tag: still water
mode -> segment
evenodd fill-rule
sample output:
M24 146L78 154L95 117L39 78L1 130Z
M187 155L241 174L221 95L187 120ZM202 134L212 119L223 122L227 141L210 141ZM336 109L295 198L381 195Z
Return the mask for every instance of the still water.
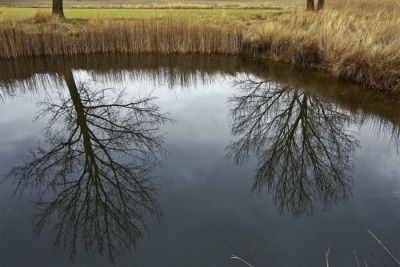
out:
M394 265L395 261L367 230L372 232L396 258L400 257L399 227L400 191L400 108L398 99L367 91L318 73L302 72L290 66L257 61L249 58L210 56L105 56L33 59L0 62L0 103L1 216L1 264L5 266L40 265L93 265L246 266L241 260L231 258L233 254L255 266L325 266L327 250L330 266L357 266L357 261L371 265Z

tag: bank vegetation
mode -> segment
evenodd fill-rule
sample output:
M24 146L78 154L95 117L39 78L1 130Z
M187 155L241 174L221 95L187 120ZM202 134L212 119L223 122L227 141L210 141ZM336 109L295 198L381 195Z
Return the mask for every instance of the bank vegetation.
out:
M323 10L316 12L306 12L303 6L278 15L257 15L250 18L216 17L193 17L171 16L159 18L137 19L107 19L98 15L88 20L62 20L40 13L29 19L21 21L4 17L0 23L0 58L11 59L22 57L88 54L101 53L160 53L169 54L173 53L224 54L242 54L265 57L273 60L293 63L301 67L322 69L339 78L361 84L367 87L386 92L400 92L400 2L396 0L364 0L360 1L342 0L328 1Z

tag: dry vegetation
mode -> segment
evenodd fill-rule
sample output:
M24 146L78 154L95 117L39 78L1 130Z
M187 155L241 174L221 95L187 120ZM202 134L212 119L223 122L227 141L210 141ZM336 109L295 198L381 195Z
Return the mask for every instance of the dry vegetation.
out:
M99 53L193 53L208 54L215 53L228 54L239 54L242 41L242 35L238 27L229 25L206 24L199 20L184 18L165 18L122 20L109 20L102 18L93 18L84 23L77 21L64 23L55 18L38 14L29 21L22 23L16 23L12 21L4 21L0 26L0 40L4 40L0 44L0 58L13 58L31 56L43 56L88 54Z
M325 9L319 12L305 12L303 6L281 15L269 15L254 17L250 19L225 18L180 18L176 17L145 19L115 20L96 17L87 21L77 20L62 21L40 14L26 21L18 22L11 19L4 19L0 24L0 58L15 58L23 56L64 55L100 53L197 53L248 54L267 57L277 61L291 62L303 67L321 68L338 77L378 90L390 92L400 92L400 2L396 0L336 0L327 2Z
M335 76L359 83L372 88L383 91L400 91L400 0L362 0L358 1L346 0L329 1L325 9L320 12L305 12L301 9L281 16L276 20L267 17L263 24L255 27L250 26L247 30L248 35L244 35L244 40L251 40L250 44L257 43L259 47L267 50L268 56L276 60L292 62L302 66L309 66L325 69Z
M236 0L189 0L179 0L171 2L171 0L111 0L69 0L64 2L64 7L67 8L283 8L287 9L301 4L299 0L254 0L250 1ZM34 0L36 1L28 0L0 0L0 6L13 7L36 7L38 8L51 7L51 0Z

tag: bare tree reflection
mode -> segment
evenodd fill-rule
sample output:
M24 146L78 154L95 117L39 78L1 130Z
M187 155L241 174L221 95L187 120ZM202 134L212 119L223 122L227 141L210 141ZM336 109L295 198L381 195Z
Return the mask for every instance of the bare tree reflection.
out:
M68 87L69 95L64 95L63 91L58 92L59 101L48 98L40 104L43 108L38 117L48 115L50 119L45 130L46 149L39 145L29 150L30 154L24 157L24 164L14 168L6 175L5 179L12 179L16 187L16 193L22 194L28 188L36 189L40 199L34 203L38 211L33 220L35 230L38 234L53 215L58 217L54 230L56 234L55 246L64 249L69 248L71 260L73 260L81 243L86 252L95 253L105 256L112 262L127 249L135 246L138 239L148 232L146 216L151 215L160 222L162 215L159 204L156 198L160 188L151 174L153 169L159 163L159 157L165 155L165 137L159 134L159 125L171 120L161 113L150 95L126 102L124 93L113 89L96 90L85 84L76 84L72 72L67 70L62 73Z
M274 201L280 213L290 212L295 216L312 214L316 208L317 202L321 203L324 210L328 209L339 201L345 200L351 195L352 179L349 174L353 167L352 157L359 145L351 132L345 130L345 125L355 120L353 116L338 108L335 104L321 100L316 95L269 81L257 81L250 78L237 82L236 86L240 89L241 95L232 97L229 101L231 106L230 117L233 134L241 136L240 140L229 145L227 149L229 157L239 164L249 157L250 152L254 152L258 158L258 162L252 190L259 194L265 186L274 196Z

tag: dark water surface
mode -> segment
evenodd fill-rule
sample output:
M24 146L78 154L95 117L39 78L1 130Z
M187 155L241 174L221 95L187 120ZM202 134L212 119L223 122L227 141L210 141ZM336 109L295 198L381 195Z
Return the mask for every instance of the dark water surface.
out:
M398 99L367 91L333 79L323 74L301 72L290 66L256 61L248 58L207 56L115 56L27 59L0 62L0 156L2 180L1 189L1 266L88 265L114 265L191 266L247 266L243 262L231 258L231 253L256 266L326 266L325 253L329 249L329 266L357 266L356 253L361 264L365 260L368 265L394 265L394 260L366 229L371 231L396 258L400 258L399 220L400 198L400 106Z

